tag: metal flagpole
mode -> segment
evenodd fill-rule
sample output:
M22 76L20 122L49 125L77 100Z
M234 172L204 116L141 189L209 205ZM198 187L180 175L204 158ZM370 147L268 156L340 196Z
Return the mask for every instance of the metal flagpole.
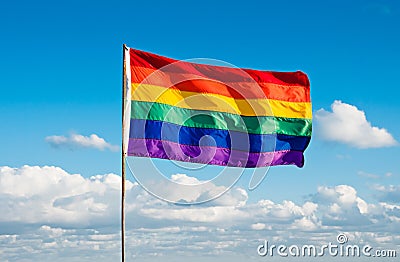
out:
M126 82L126 62L125 51L127 48L125 44L123 44L123 78L122 80L123 84L122 93L123 91L122 98L122 155L121 153L122 159L122 171L121 194L121 247L122 257L121 255L122 262L125 262L125 209L124 211L125 203L125 181L126 177L125 172L125 146L124 139L125 123L124 119L125 109L125 104Z

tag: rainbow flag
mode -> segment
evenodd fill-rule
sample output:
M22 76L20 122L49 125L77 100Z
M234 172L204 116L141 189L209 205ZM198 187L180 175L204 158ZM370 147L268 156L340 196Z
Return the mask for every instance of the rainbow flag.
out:
M312 127L312 113L310 97L310 85L307 75L301 72L272 72L203 64L177 60L133 49L128 47L124 54L126 78L125 129L124 140L127 156L148 157L223 166L244 167L258 167L278 165L295 165L301 168L304 164L304 152L310 142Z

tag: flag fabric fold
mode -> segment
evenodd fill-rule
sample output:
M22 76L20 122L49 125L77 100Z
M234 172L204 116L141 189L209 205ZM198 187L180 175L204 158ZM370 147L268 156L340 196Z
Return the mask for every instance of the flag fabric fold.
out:
M128 156L148 157L215 165L252 168L276 165L295 165L301 168L304 164L304 152L310 142L312 129L312 113L310 95L310 85L307 75L301 72L273 72L203 64L176 60L142 51L128 48L125 61L128 106L125 110L126 117L124 139Z

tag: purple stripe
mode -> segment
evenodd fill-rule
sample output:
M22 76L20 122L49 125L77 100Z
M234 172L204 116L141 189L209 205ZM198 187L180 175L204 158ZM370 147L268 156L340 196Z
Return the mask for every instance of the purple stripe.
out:
M128 156L150 157L196 163L236 167L245 167L249 168L270 166L279 165L295 165L301 168L304 164L304 159L303 152L299 151L290 151L286 150L273 152L257 153L252 153L224 148L185 145L181 145L173 142L154 139L136 139L130 138L128 146Z

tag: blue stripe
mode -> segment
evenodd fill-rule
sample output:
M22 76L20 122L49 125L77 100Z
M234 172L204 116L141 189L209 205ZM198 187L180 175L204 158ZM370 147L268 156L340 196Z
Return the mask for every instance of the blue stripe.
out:
M304 151L310 142L310 136L296 136L277 134L248 134L241 132L216 129L202 128L197 128L182 126L166 122L149 120L131 119L130 128L130 138L145 139L153 139L164 140L187 145L211 146L256 153L269 152L280 150L287 150Z

